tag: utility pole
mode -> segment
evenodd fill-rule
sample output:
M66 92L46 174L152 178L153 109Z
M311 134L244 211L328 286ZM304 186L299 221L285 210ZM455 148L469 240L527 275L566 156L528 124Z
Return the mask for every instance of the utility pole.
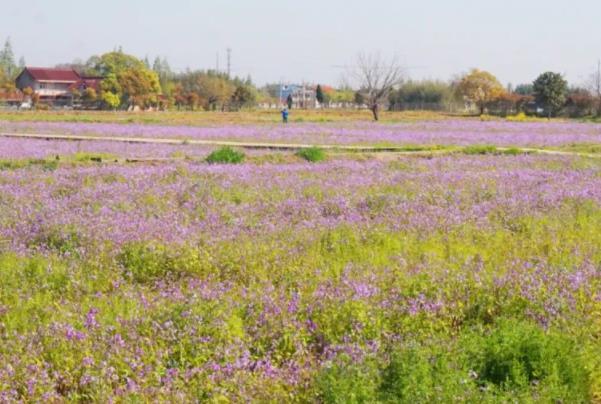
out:
M216 67L215 69L216 73L219 73L219 52L217 52L216 55Z
M593 80L593 84L596 98L597 98L597 116L601 115L601 60L598 60L597 69L595 76Z
M231 52L232 52L231 48L227 48L227 74L228 78L231 77Z

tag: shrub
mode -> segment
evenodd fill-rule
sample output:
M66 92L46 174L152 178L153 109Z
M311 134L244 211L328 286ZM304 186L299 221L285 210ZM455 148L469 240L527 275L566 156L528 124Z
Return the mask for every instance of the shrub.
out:
M297 156L306 160L310 162L318 162L322 161L326 159L326 155L323 149L316 147L310 147L299 150L296 154Z
M169 278L176 279L187 275L205 273L213 269L210 264L206 251L196 248L188 246L168 246L156 243L140 242L132 242L122 247L121 251L117 256L117 262L124 271L124 275L139 283L150 283L163 278Z
M343 360L325 367L317 377L316 380L318 394L321 402L328 403L360 403L373 402L375 397L378 383L377 375L377 371L371 363L354 364L347 358L341 358Z
M469 368L474 371L477 382L485 389L491 388L500 392L514 392L527 393L533 386L537 386L538 392L550 401L567 402L587 402L589 386L589 376L575 343L563 335L553 332L546 332L534 323L515 320L502 320L491 332L469 336L463 341L467 348Z
M206 159L207 162L211 164L234 164L241 163L245 157L244 153L235 150L228 146L226 146L212 152Z
M524 153L523 151L518 148L513 147L503 150L502 154L507 155L519 155Z
M516 115L507 117L506 120L510 122L525 122L529 120L528 116L523 112L521 112Z
M28 159L24 160L0 160L0 170L13 170L20 169L37 166L38 167L45 171L53 171L57 169L59 165L59 161L55 160L35 159Z
M465 154L472 155L478 155L493 154L497 152L497 148L495 146L489 145L475 145L471 146L468 146L463 149L463 153Z
M405 402L420 403L443 402L471 402L478 398L477 386L469 377L469 373L463 366L457 355L450 350L451 344L446 345L434 341L425 345L415 342L409 342L393 350L389 363L382 371L381 383L379 387L379 397L382 402Z
M165 248L161 246L147 245L143 243L132 243L123 247L122 251L117 257L117 262L126 270L126 275L130 275L135 281L142 283L154 280L165 276L170 270L169 260Z

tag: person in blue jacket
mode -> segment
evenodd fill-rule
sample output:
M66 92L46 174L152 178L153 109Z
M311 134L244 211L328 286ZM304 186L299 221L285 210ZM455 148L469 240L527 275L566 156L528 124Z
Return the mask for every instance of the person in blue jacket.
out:
M289 112L287 108L283 108L281 112L284 125L288 123L288 120Z

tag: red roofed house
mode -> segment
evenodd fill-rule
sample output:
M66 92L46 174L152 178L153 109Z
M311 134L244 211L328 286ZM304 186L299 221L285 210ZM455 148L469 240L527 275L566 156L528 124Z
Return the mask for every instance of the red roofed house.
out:
M72 103L72 91L75 89L82 91L89 87L94 88L98 93L102 77L90 77L82 76L73 69L57 68L44 68L26 67L15 80L16 87L22 91L29 86L35 93L39 95L41 101L66 104Z

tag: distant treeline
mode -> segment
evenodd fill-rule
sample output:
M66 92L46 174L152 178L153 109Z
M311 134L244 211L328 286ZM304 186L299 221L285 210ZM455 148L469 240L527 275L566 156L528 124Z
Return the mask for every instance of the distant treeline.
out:
M189 70L177 73L173 71L165 58L156 57L152 63L146 58L140 59L118 49L104 54L92 56L87 60L60 64L55 67L72 68L83 75L104 77L99 89L89 88L82 92L74 90L72 95L75 102L83 108L94 109L117 109L148 108L191 110L209 110L230 111L261 106L278 106L281 102L281 84L268 84L260 88L254 85L250 77L234 77L220 71L210 70ZM426 110L481 114L486 113L503 116L521 113L550 116L563 115L572 117L601 116L601 66L583 86L570 86L560 74L549 72L543 73L532 83L503 87L491 73L475 69L457 79L448 82L437 80L405 81L391 92L385 106L390 110ZM361 89L353 89L349 87L337 88L321 84L316 87L316 105L325 108L365 107ZM16 77L26 64L22 57L17 63L9 38L0 51L0 103L3 95L14 94ZM25 93L35 104L38 100L35 94Z

